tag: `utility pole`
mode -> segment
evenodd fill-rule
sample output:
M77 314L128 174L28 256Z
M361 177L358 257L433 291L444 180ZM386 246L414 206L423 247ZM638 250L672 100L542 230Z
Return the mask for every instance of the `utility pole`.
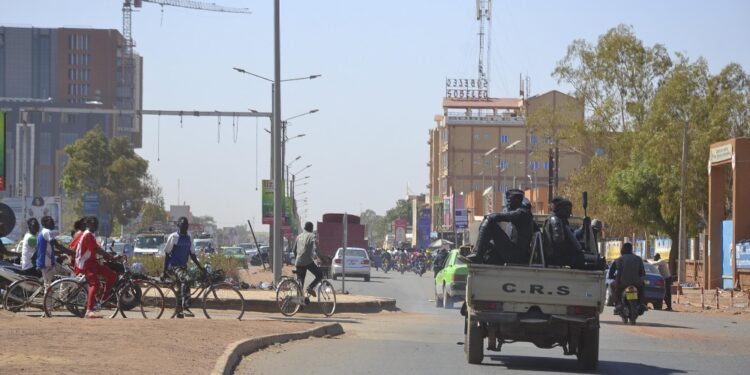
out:
M282 177L281 152L281 90L280 83L281 79L280 62L280 0L274 0L274 78L273 119L272 134L273 144L274 166L273 170L274 192L273 225L272 231L273 239L273 266L274 284L277 285L280 280L282 271L282 264L281 259L283 242L281 236L283 194Z

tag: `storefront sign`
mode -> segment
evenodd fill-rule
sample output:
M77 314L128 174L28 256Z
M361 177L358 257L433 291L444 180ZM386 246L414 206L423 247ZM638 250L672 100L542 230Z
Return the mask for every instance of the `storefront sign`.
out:
M445 97L456 100L465 100L488 99L488 83L486 79L460 79L446 78Z
M713 163L731 159L733 151L732 144L725 145L710 149L710 162Z

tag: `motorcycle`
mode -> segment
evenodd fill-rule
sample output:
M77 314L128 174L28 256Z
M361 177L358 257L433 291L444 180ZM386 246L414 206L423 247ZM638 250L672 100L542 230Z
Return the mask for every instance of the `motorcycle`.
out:
M382 265L381 267L384 273L388 273L388 272L392 267L391 261L389 258L385 258L382 263Z
M624 290L621 297L621 307L619 311L619 314L624 324L628 324L635 325L637 317L643 314L643 308L639 301L637 288L633 285L629 285Z
M419 260L417 261L416 261L412 267L413 272L421 277L426 271L426 266L424 262L425 261Z

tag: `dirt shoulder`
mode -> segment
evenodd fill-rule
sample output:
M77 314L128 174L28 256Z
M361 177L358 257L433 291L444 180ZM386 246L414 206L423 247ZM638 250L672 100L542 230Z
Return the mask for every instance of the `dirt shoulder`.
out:
M207 320L200 318L179 320L175 319L160 320L114 319L87 320L74 318L59 318L51 319L18 317L0 310L0 342L4 343L0 356L1 373L43 374L58 373L97 374L107 373L130 374L207 374L214 368L216 361L230 343L243 339L281 333L296 332L313 328L318 323L262 320Z

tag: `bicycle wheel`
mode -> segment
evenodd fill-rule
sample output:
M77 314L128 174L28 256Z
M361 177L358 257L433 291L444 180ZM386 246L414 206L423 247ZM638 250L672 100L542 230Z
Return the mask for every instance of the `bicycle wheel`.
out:
M239 290L230 284L225 282L221 282L212 285L207 288L202 297L203 311L207 319L211 319L209 311L216 317L226 317L240 320L244 314L244 299Z
M5 296L3 303L6 310L14 313L18 313L26 315L43 314L44 310L43 306L44 292L43 285L38 281L31 279L22 279L11 284L7 290Z
M176 291L175 292L174 286L170 284L167 284L160 287L163 294L164 306L165 312L161 317L170 318L175 318L177 313L177 308L179 304Z
M326 317L330 317L334 314L336 306L336 295L334 286L327 280L322 280L318 287L318 302L321 307L323 313Z
M165 301L163 292L157 285L149 281L143 280L138 280L134 282L141 290L140 304L140 312L144 319L159 319L165 311Z
M300 307L299 300L303 298L302 291L296 280L290 279L285 279L278 285L276 296L276 300L281 313L285 316L293 316L299 311Z
M66 316L83 317L85 313L86 309L87 291L86 284L75 279L61 279L52 283L45 292L43 306L45 313L48 317L57 316Z

